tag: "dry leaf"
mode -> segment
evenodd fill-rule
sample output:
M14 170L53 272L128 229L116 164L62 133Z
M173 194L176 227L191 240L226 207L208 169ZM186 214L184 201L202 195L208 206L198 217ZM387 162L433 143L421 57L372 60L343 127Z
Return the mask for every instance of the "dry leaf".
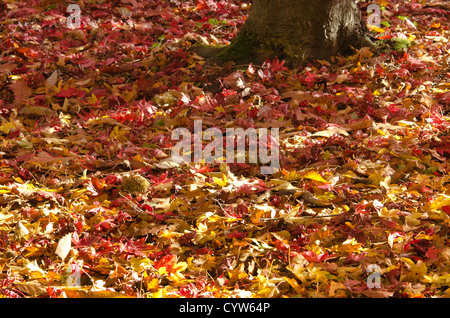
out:
M365 118L365 119L349 124L345 127L347 131L354 131L366 129L373 126L374 124L374 122L369 118Z
M31 94L31 90L28 86L25 79L21 78L19 78L9 85L9 87L14 93L15 99L18 100L22 100L27 99L29 98Z
M56 113L51 109L47 107L39 106L27 106L20 110L21 115L22 114L38 116L46 116L55 115Z
M129 298L129 296L125 295L125 294L113 291L108 291L104 290L98 291L90 291L77 288L63 288L62 290L66 295L69 298Z
M54 71L47 79L45 83L46 88L49 89L55 87L58 80L58 71Z
M72 233L68 233L59 240L55 253L63 260L64 260L69 253L71 249Z
M6 73L10 72L16 68L17 66L17 64L11 63L6 63L1 65L0 66L0 73Z
M47 293L47 286L46 286L41 283L37 281L33 281L31 282L27 282L15 283L14 286L23 293L28 295L31 296L36 297Z
M21 221L19 221L16 226L16 233L19 238L23 237L29 234L29 230L23 225Z

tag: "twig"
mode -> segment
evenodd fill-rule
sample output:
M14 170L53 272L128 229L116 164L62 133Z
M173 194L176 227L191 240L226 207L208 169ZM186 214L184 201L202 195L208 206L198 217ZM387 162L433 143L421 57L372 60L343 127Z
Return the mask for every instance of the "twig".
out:
M321 218L334 217L341 216L341 215L346 212L342 212L342 213L326 215L314 215L300 216L287 218L290 219L300 219L317 218ZM258 220L264 221L262 222L268 221L272 221L286 219L286 217L277 217L275 218L261 218Z

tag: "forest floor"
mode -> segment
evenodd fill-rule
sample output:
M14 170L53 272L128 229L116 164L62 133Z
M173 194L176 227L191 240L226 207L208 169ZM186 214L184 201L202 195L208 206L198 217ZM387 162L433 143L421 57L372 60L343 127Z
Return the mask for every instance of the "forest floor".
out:
M237 297L450 297L450 190L449 162L450 152L450 54L448 8L429 1L376 1L381 9L381 25L369 29L378 48L355 50L354 55L311 62L304 67L289 68L277 59L258 65L211 65L191 50L194 45L226 45L236 36L251 8L248 1L181 0L165 1L80 1L80 27L71 29L67 23L77 23L77 10L67 12L69 1L0 1L0 295L7 297ZM178 164L170 154L176 142L171 137L176 128L187 128L192 133L195 120L202 121L203 128L279 128L280 168L273 174L261 175L261 163L204 163ZM368 18L367 3L361 3L362 16Z

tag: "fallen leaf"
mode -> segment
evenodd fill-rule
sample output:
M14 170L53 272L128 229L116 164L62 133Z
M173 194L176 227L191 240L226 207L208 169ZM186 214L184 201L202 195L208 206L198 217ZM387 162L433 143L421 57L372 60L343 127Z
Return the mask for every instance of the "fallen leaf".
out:
M59 240L55 253L63 260L66 258L69 253L71 249L72 233L68 233Z

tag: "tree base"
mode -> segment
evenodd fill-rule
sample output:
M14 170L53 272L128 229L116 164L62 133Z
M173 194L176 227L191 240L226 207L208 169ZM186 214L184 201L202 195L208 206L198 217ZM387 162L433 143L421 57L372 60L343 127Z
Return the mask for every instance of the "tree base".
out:
M224 50L228 46L211 46L203 45L197 44L199 45L195 45L191 48L191 52L192 51L201 57L205 58L206 59L212 58L217 55Z
M263 63L266 59L272 59L277 57L281 60L285 60L288 65L293 65L297 57L289 57L281 45L277 45L272 39L264 40L248 33L245 31L240 32L230 45L221 50L211 61L218 63L229 62L234 62L238 64L247 64L252 63L259 64Z
M206 59L208 63L220 65L229 62L233 62L237 64L241 64L258 63L267 57L273 56L276 52L262 52L260 48L261 44L252 37L248 35L244 32L240 32L236 38L227 46L215 46L195 45L191 50L200 56Z
M206 58L208 62L219 64L227 62L234 62L238 64L247 64L251 62L259 64L266 59L278 58L285 61L288 66L300 66L313 59L327 59L332 56L353 54L354 50L365 46L374 47L367 34L367 29L362 21L360 13L353 0L318 0L314 2L303 0L294 1L288 0L254 0L254 4L245 25L238 35L229 46L217 48L203 48L198 54Z
M279 47L275 47L269 42L263 43L251 38L252 37L242 32L227 46L196 46L192 48L194 52L205 59L207 63L212 64L222 65L226 63L232 62L236 64L261 64L267 59L271 60L276 57L281 60L285 60L285 65L293 67L303 66L308 62L314 59L326 59L332 56L324 57L311 57L307 55L305 49L301 55L299 47L294 55L287 54L284 50ZM354 54L356 49L363 47L375 48L373 42L367 37L355 43L355 46L351 45L344 51L337 53L344 56Z
M236 38L227 46L210 46L198 45L193 47L192 50L193 51L200 56L206 59L207 63L216 64L221 65L230 62L237 64L249 64L251 63L260 64L267 59L272 59L276 57L286 60L286 59L290 61L289 57L282 53L282 50L272 47L270 42L262 43L244 32L240 32ZM288 64L294 64L288 62Z

